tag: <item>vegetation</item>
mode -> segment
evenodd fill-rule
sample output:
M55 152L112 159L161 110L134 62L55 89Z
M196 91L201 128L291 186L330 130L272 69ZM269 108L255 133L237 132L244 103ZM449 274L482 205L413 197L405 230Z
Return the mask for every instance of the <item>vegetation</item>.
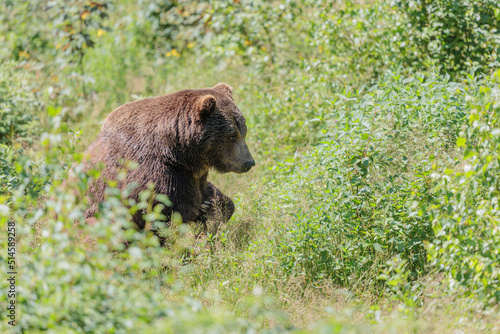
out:
M500 332L500 206L500 4L494 0L446 1L395 1L241 0L237 1L145 0L90 1L8 0L0 10L0 221L2 229L0 304L9 304L7 272L13 271L8 261L14 243L17 278L15 328L3 317L0 331L68 333L289 332ZM160 247L156 236L149 231L136 231L130 223L130 214L142 209L153 226L163 224L162 205L169 205L168 198L158 198L164 204L151 208L148 191L137 204L127 200L128 189L119 191L111 181L108 194L94 225L84 225L85 193L88 183L99 171L80 172L84 149L94 140L107 113L125 102L184 89L212 86L225 81L234 87L236 102L248 120L248 142L257 164L249 174L211 175L221 189L235 199L237 210L231 222L199 234L196 226L175 223L167 231L167 247ZM64 182L72 165L77 181ZM16 236L9 238L7 228L15 226Z

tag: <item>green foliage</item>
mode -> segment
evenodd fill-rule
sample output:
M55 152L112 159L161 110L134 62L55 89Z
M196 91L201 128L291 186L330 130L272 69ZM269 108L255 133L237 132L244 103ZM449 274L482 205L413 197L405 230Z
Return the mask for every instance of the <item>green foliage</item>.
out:
M58 2L54 1L49 4L48 9L55 13L54 18L55 33L59 40L56 46L64 55L78 58L84 57L85 49L95 47L95 42L91 35L94 31L99 36L110 30L103 26L103 20L108 17L107 10L108 12L111 3L107 1L95 2L77 0L75 1L66 1Z
M441 181L441 186L445 195L443 204L429 208L433 215L433 223L437 240L430 246L433 264L447 273L452 286L458 284L466 288L469 293L479 297L489 303L498 303L500 299L500 236L498 199L500 188L500 131L498 123L500 107L499 82L499 71L493 77L479 79L470 77L467 83L467 97L469 109L468 122L464 124L457 142L461 155L458 161L460 168L453 170L446 170L442 173L433 176Z
M311 47L315 49L314 57L311 61L305 57L305 66L309 67L319 80L329 86L342 84L343 85L356 83L365 84L367 80L374 78L384 73L386 68L398 64L399 52L393 40L398 36L395 32L395 26L387 22L401 23L401 18L386 2L380 1L363 7L353 1L347 1L342 7L334 2L310 1L314 7L314 19L308 20L308 37Z
M37 134L36 124L38 120L37 113L40 109L40 104L37 100L36 96L33 92L33 87L29 87L28 76L19 66L16 62L5 62L0 65L0 144L10 144L17 140L31 142Z
M405 21L401 22L398 38L402 54L409 65L417 67L427 57L434 59L441 66L444 72L455 73L472 68L479 68L482 72L491 73L493 68L498 68L500 64L500 41L499 37L500 27L500 3L495 0L473 0L461 1L439 0L397 0L396 5L400 11L404 13Z
M84 57L87 49L93 48L95 44L93 33L98 37L104 35L109 29L103 25L103 21L108 17L108 12L112 2L108 1L102 1L98 2L83 0L75 0L73 1L53 1L48 4L47 9L52 13L53 17L54 32L58 39L56 43L56 49L59 49L64 59L69 63L78 62L82 83L82 91L85 98L86 94L85 81L90 80L85 74L83 62Z
M45 14L45 10L46 0L26 0L22 1L8 0L3 3L2 9L0 12L0 30L2 33L2 41L6 47L0 48L0 55L6 57L16 60L21 61L28 59L39 58L40 54L45 53L50 49L51 43L51 37L48 26L42 23L47 21Z
M320 63L315 60L305 62L316 72L319 79L331 85L332 78L340 74L348 76L350 72L360 73L365 80L381 75L387 67L402 66L407 69L423 70L431 63L441 67L442 71L454 77L473 68L484 73L490 73L500 66L499 59L500 4L494 0L452 1L428 1L399 0L391 2L377 1L369 5L362 5L349 1L343 7L333 2L321 2L311 1L316 19L307 21L310 26L307 30L312 45L318 48Z
M47 181L44 176L36 172L37 165L27 156L20 152L13 150L11 147L0 144L0 196L4 196L5 203L10 203L12 195L14 192L18 191L28 198L37 198L44 185Z
M296 219L282 243L282 259L285 271L293 275L304 275L307 279L332 278L337 284L348 285L361 277L372 283L379 274L385 260L395 256L406 261L411 277L415 278L426 271L426 254L423 242L433 240L433 232L428 216L419 214L419 203L430 205L438 203L439 193L434 192L431 179L432 163L438 154L446 158L448 148L455 139L465 114L461 110L464 106L463 87L453 82L443 81L435 75L419 75L415 78L407 78L390 73L361 96L348 95L332 102L332 109L327 120L323 138L315 150L284 163L277 171L277 184L290 183L295 196L287 194L292 202L298 204L297 191L313 204L308 212L293 213Z
M166 53L170 56L179 56L178 49L190 48L194 46L193 42L200 40L203 33L204 27L203 18L208 5L194 1L188 0L179 0L175 1L165 0L140 0L138 16L140 18L139 23L136 27L139 39L138 42L150 51L157 57L164 57Z
M207 39L208 46L215 46L216 55L230 57L237 55L242 56L246 63L258 69L263 66L282 67L297 61L296 54L288 53L292 44L294 49L301 48L301 39L297 38L301 31L297 29L301 17L302 5L297 1L284 0L280 1L255 1L244 0L231 2L212 1L208 13L207 25L210 29Z
M16 223L17 263L19 272L17 332L94 332L98 333L159 332L436 332L442 329L466 332L494 330L499 293L498 175L500 170L498 116L500 102L498 73L487 78L473 74L498 68L498 3L489 0L461 2L445 1L232 1L150 0L90 1L8 0L0 10L0 59L0 228ZM82 152L96 136L105 116L117 106L146 96L159 95L182 89L212 86L224 80L235 88L235 100L247 119L248 141L258 165L249 174L213 176L213 181L235 200L237 210L232 220L203 233L197 227L173 223L167 230L161 206L171 203L164 196L157 207L151 207L152 191L144 191L138 204L126 198L130 189L119 191L113 181L94 224L85 224L86 187L100 172L81 173ZM129 222L136 210L144 210L148 228L137 232ZM166 247L161 248L153 231L165 237ZM5 253L0 256L0 269L7 273ZM71 180L67 180L68 166L74 166ZM12 330L2 321L0 331ZM6 291L6 280L0 282L0 289ZM449 283L444 295L443 279Z

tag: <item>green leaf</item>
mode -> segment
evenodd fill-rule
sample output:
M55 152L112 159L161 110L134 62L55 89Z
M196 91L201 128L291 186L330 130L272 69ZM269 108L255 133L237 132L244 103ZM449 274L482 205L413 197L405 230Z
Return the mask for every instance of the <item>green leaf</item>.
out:
M374 247L376 251L381 252L385 251L383 250L383 246L378 243L373 243L373 247Z
M52 107L54 106L49 106L47 109L47 113L52 117L56 116L61 112L62 108L58 107L60 108Z

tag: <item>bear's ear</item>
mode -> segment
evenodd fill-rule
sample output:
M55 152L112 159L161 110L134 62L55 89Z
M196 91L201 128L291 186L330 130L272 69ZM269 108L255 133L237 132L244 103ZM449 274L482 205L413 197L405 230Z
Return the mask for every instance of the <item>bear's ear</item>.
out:
M220 83L215 86L212 88L218 91L226 94L232 97L233 88L230 86L224 83Z
M202 119L207 117L214 113L216 106L216 98L212 95L208 94L202 96L197 100L196 107L196 116L195 116L197 120L202 120Z

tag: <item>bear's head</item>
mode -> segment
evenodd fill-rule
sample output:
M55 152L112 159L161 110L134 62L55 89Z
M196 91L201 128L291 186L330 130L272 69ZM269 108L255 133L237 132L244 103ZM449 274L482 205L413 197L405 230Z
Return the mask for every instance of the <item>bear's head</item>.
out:
M249 171L255 164L245 140L247 133L247 129L244 116L234 102L232 96L232 89L228 84L220 83L205 93L198 97L196 104L196 122L201 125L205 133L206 146L205 157L210 167L221 173L233 172L238 173L243 173Z

